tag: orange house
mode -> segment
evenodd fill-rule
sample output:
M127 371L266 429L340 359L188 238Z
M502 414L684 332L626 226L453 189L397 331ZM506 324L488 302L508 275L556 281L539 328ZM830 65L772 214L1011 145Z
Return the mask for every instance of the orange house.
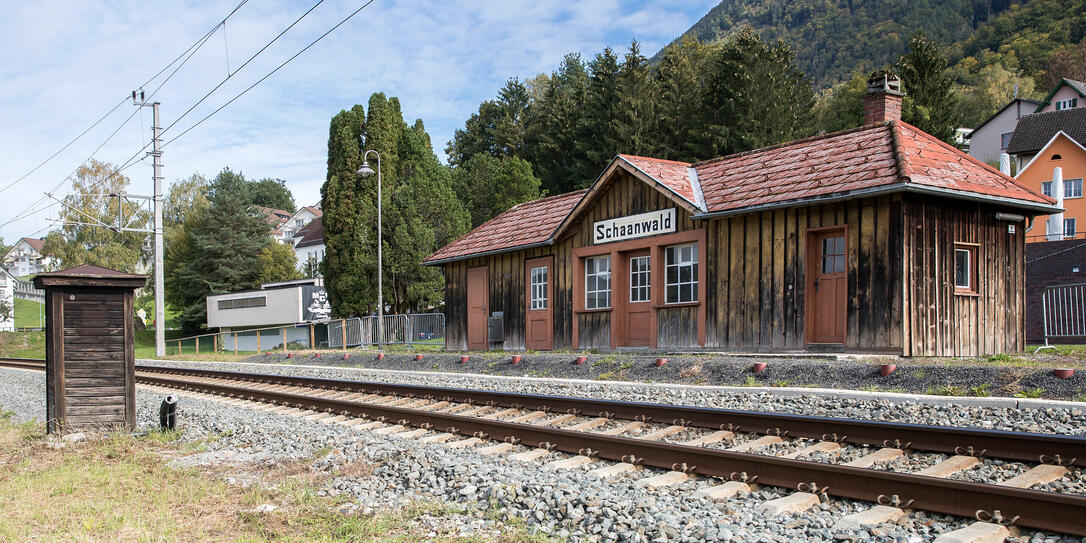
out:
M1086 148L1062 131L1058 131L1015 177L1019 184L1048 196L1056 197L1052 190L1052 183L1055 168L1061 168L1064 189L1063 200L1063 225L1058 231L1052 232L1047 231L1048 215L1040 215L1036 217L1030 230L1027 235L1027 242L1051 241L1061 239L1086 238L1086 198L1083 198L1083 182L1086 177Z

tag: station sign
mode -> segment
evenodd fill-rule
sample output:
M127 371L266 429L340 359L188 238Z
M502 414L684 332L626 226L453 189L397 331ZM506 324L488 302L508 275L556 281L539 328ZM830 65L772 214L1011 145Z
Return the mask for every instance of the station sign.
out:
M676 231L676 211L674 207L662 210L595 222L593 230L594 234L594 243L598 244L639 238L674 232Z

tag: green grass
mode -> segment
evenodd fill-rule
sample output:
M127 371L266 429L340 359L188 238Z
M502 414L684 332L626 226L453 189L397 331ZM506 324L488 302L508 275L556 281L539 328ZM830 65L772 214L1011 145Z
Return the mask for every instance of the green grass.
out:
M0 332L0 356L20 358L28 358L45 359L45 333L40 331L31 331L29 332Z
M14 298L14 326L17 328L40 328L44 327L44 304L24 299Z
M163 455L185 450L181 432L153 433L141 438L125 433L107 435L99 440L67 444L61 449L49 448L40 423L13 424L9 412L0 414L0 486L0 541L192 541L375 542L456 541L484 542L482 538L458 539L446 533L431 537L421 519L473 514L466 508L422 501L370 514L347 513L336 510L346 499L322 497L319 492L334 475L362 479L369 477L373 466L359 462L348 464L332 475L312 472L312 458L256 470L261 483L245 487L223 483L228 468L178 469L166 467ZM490 540L508 543L548 541L542 537L529 534L525 525L512 523ZM268 503L279 507L271 513L255 513L256 506ZM489 516L497 513L484 508L476 513Z

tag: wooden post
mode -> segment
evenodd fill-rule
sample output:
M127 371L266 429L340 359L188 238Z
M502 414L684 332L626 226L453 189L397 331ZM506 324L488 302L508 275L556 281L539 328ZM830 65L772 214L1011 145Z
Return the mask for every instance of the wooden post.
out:
M342 319L342 347L345 351L347 348L347 319Z
M181 339L177 340L178 351L178 355L180 355L182 354Z
M199 354L200 350L200 343L199 336L195 336L195 351L197 355Z
M212 336L213 338L213 354L218 352L218 344L217 340L218 336L217 334Z
M309 327L310 337L310 344L309 342L310 349L316 349L315 340L314 325L310 323Z
M234 335L234 350L236 356L238 353L238 334L235 330Z
M287 334L286 329L285 327L281 329L282 334L281 332L283 347L283 352L286 353L287 351Z
M259 354L261 351L261 336L259 328L256 332L256 337L257 353Z

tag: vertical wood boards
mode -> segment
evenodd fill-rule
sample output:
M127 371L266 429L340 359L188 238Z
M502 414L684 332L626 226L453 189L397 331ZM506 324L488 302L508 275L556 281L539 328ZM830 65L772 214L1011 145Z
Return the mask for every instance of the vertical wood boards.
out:
M1014 234L1007 232L1008 222L995 219L996 208L978 203L911 196L905 201L906 261L904 285L906 303L902 333L909 348L905 354L916 356L969 356L1021 351L1024 347L1024 308L1021 302L1021 289L1024 284L1024 235L1019 227ZM976 244L976 295L956 293L954 283L954 243Z
M718 291L708 312L711 346L726 349L758 351L801 350L805 349L806 253L808 229L841 225L848 226L848 305L845 350L901 352L900 320L901 294L900 252L903 243L899 235L895 239L893 217L902 213L901 198L888 196L814 206L795 207L710 220L711 237L727 247L713 249L721 260L709 269L709 284Z

